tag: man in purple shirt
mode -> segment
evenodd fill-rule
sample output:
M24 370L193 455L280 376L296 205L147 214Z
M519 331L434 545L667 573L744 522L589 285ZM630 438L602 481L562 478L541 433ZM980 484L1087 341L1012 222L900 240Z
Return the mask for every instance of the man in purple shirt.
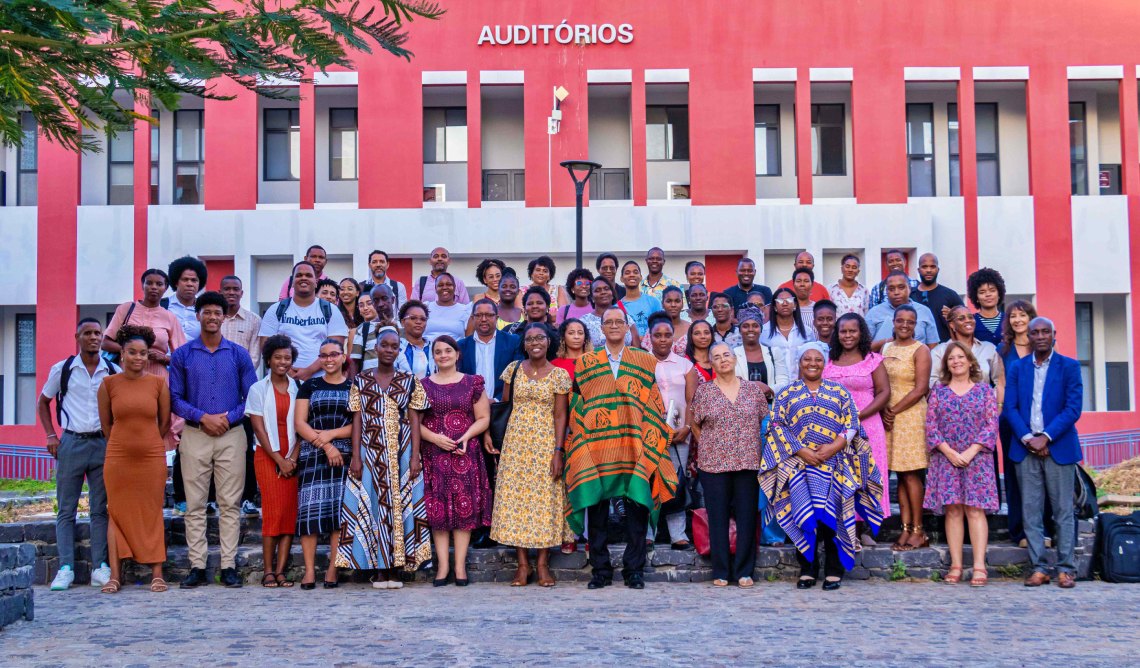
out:
M195 304L201 335L174 351L168 368L172 410L186 422L179 450L187 502L185 530L192 569L180 588L195 588L209 583L205 570L207 558L206 504L211 482L215 485L219 517L219 539L221 550L221 584L231 588L241 587L242 581L236 570L235 558L239 539L239 505L244 486L246 441L243 423L247 390L258 380L249 355L244 348L224 338L221 333L227 303L221 293L210 291L199 296Z
M413 287L411 299L426 302L432 302L437 300L436 287L436 282L439 276L448 271L450 263L450 253L446 248L438 247L432 250L430 262L431 270L428 275L419 277L416 283ZM470 304L470 296L466 287L460 279L453 277L455 281L455 301L461 304Z

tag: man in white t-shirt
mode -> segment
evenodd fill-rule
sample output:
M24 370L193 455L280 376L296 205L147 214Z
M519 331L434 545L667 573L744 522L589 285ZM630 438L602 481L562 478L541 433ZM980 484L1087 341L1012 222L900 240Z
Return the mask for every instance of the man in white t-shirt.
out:
M285 334L291 338L298 352L291 375L301 382L322 374L319 368L318 352L322 341L328 338L340 341L343 346L348 332L347 324L337 308L316 296L317 272L310 262L302 261L294 266L292 274L293 296L270 307L263 316L259 333L259 346L264 344L265 339L276 334Z

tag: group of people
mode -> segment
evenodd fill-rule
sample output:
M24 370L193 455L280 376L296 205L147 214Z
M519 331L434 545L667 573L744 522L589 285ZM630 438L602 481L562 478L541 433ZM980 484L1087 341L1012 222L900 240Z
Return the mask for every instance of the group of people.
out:
M891 511L887 472L896 473L902 532L891 548L902 552L927 546L923 511L944 515L951 560L947 583L961 583L966 529L974 546L970 585L986 585L986 514L1000 508L999 456L1004 462L1010 532L1030 549L1030 587L1051 581L1045 554L1046 508L1051 507L1058 584L1074 586L1072 490L1080 449L1075 428L1083 393L1078 363L1054 352L1054 325L1023 300L1004 305L1005 285L999 272L981 268L966 283L972 312L954 290L938 283L938 257L922 254L916 280L907 274L905 253L887 252L888 275L869 289L861 283L858 257L842 258L842 278L827 288L816 282L812 254L799 253L789 281L773 290L757 283L755 262L739 260L735 285L709 292L703 263L688 262L684 282L665 275L665 251L652 247L641 263L602 253L591 270L577 267L558 286L554 260L543 255L527 263L525 290L515 270L499 259L486 259L475 270L484 290L474 294L449 271L450 253L434 248L429 273L407 286L388 275L389 256L373 250L366 281L329 279L324 248L313 245L293 268L276 302L260 316L241 307L243 283L231 275L206 292L207 265L190 256L142 273L142 299L119 306L107 327L86 318L77 327L78 352L51 368L38 411L58 468L60 570L51 588L66 589L73 581L75 509L84 480L90 487L93 583L109 594L120 590L122 559L152 565L151 591L166 591L163 510L167 451L174 448L175 503L183 509L192 569L180 587L206 586L206 513L213 503L218 512L222 585L241 587L235 562L241 515L260 495L266 588L293 587L287 569L294 535L302 537L302 590L317 587L317 543L326 535L331 556L321 586L335 589L340 568L374 571L373 588L399 589L404 573L434 563L434 586L466 586L468 546L499 544L517 549L514 586L555 586L550 550L573 551L586 541L594 590L614 581L608 546L615 518L624 529L623 581L629 588L643 589L647 551L663 523L673 549L694 549L687 530L690 511L706 515L714 586L752 587L758 539L766 544L794 543L801 566L797 587L835 589Z

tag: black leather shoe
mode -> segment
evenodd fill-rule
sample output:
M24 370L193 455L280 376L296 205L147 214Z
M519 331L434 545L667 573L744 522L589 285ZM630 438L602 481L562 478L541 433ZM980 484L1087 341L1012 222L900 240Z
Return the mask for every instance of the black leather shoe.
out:
M629 588L637 590L644 589L645 583L644 585L643 575L639 573L634 573L625 579L625 585Z
M800 578L796 584L796 588L802 590L810 589L814 587L816 583L816 578Z
M612 585L612 578L603 576L598 574L594 574L586 587L591 590L603 588Z
M200 568L191 568L189 574L179 585L180 589L191 589L209 585L209 580L204 569Z
M832 591L840 589L842 580L833 580L835 581L825 580L822 586L822 590L827 591Z
M227 568L220 571L220 583L227 588L241 588L243 584L242 580L235 568Z

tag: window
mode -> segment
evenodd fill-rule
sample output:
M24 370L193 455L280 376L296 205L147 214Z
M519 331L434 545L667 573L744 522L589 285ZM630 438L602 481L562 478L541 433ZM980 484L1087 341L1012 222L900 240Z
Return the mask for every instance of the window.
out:
M36 120L30 112L20 112L19 120L23 137L22 145L17 152L17 205L24 206L35 206L37 202L38 149L37 142L38 129Z
M691 187L689 183L671 182L667 182L667 200L691 200Z
M287 181L300 180L300 139L299 108L291 109L265 109L263 128L263 181Z
M150 134L150 169L149 192L149 204L159 204L160 144L160 129L158 124L151 125ZM160 121L160 112L156 109L152 109L150 113L153 118Z
M467 117L466 108L462 107L442 108L424 108L425 133L428 133L426 144L427 150L424 157L426 163L447 163L452 162L461 163L467 161Z
M780 104L764 104L754 106L755 160L755 172L757 176L777 176L781 175L780 156L780 126L779 122Z
M36 347L35 343L36 333L36 316L32 314L17 314L16 319L16 369L15 403L16 409L15 424L33 424L35 419L36 404L38 400L36 389Z
M423 186L423 203L442 202L446 202L446 184L427 184Z
M204 164L204 134L202 110L177 110L175 114L175 135L174 196L173 200L175 204L204 204L203 184Z
M121 130L112 138L109 134L107 138L108 148L107 154L108 160L108 197L107 204L112 205L125 205L133 203L133 166L134 134L133 125L129 128Z
M589 184L589 195L591 200L630 200L629 184L630 176L630 170L626 168L602 168L596 170L591 174Z
M1084 386L1083 411L1094 411L1096 393L1094 388L1093 357L1093 307L1092 302L1077 301L1076 306L1076 329L1077 359L1081 368L1082 382Z
M934 143L933 130L933 104L927 103L906 104L906 129L908 162L909 196L914 197L935 197Z
M1069 124L1071 181L1071 195L1089 195L1087 141L1085 104L1081 102L1069 102Z
M484 170L482 182L482 201L521 201L525 199L525 181L524 170Z
M812 139L812 175L822 176L845 175L846 171L845 154L845 113L843 104L811 104Z
M358 117L356 108L331 108L329 114L330 151L329 158L329 180L358 180Z
M672 160L685 161L689 160L689 119L687 106L646 106L647 160Z
M1129 394L1129 381L1130 375L1128 362L1107 362L1105 366L1107 401L1107 411L1131 411L1131 404Z
M975 103L977 186L979 196L1000 196L1000 176L998 148L998 108L996 103ZM948 122L950 157L950 195L960 196L959 142L957 104L948 104Z

